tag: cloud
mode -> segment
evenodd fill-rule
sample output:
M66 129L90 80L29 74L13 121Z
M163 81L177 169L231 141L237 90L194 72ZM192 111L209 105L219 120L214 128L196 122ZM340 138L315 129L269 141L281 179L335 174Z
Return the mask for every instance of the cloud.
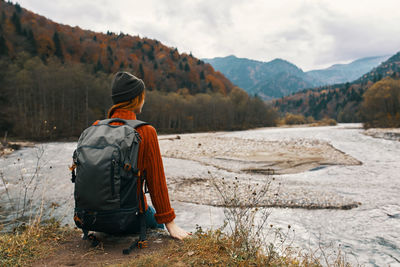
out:
M282 58L290 61L304 69L323 67L336 63L348 61L362 57L395 53L400 49L400 28L395 26L400 22L398 14L399 5L396 0L369 1L365 0L338 0L334 1L322 0L282 0L278 1L266 0L250 0L246 1L232 0L193 0L189 1L175 0L164 1L160 0L149 0L143 1L133 0L94 1L77 0L63 1L21 0L20 5L58 22L102 32L109 30L157 39L169 46L176 47L182 52L191 52L198 57L213 57L233 54L258 60L267 61L277 58Z

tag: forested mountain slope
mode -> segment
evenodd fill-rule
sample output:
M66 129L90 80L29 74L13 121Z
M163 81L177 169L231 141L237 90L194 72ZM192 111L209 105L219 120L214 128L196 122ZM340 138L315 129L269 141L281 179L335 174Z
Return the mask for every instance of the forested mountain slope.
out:
M274 102L276 107L283 113L287 112L312 116L317 119L325 117L330 117L342 122L357 122L361 121L360 110L364 92L374 84L386 77L400 78L400 52L398 52L380 65L351 83L344 83L304 90L286 97L279 99Z
M183 132L217 130L228 130L273 125L276 113L258 98L248 96L246 92L235 86L221 73L214 71L213 67L190 54L179 53L177 48L170 48L155 40L121 33L117 34L109 32L104 34L56 23L42 16L33 13L16 4L0 0L0 134L29 139L54 139L76 137L96 119L104 119L111 104L110 85L112 74L119 70L128 71L143 79L147 88L145 109L139 118L152 124L161 132Z
M303 71L293 64L285 60L280 59L276 59L269 62L264 62L242 58L238 58L232 55L231 56L208 59L202 59L206 62L210 63L215 69L220 71L225 75L236 85L244 89L250 94L259 96L266 99L278 98L300 90L306 88L314 86L313 80L309 79Z
M238 58L232 55L231 56L206 59L204 61L210 63L216 70L220 71L236 85L242 88L252 95L258 95L267 100L289 95L303 89L333 84L349 82L353 81L388 59L390 56L369 57L356 60L348 64L336 64L326 69L314 70L304 72L299 68L293 64L285 60L277 59L267 62L252 60L245 58Z
M363 75L379 65L383 62L387 60L390 56L375 56L373 57L369 57L358 59L350 63L346 64L336 64L324 69L315 70L307 71L306 74L318 83L318 86L351 82L357 79Z
M42 16L33 13L19 6L0 1L0 28L1 32L0 45L0 53L14 58L21 50L37 56L44 60L50 57L55 56L64 62L78 62L93 65L94 71L103 71L107 73L112 73L121 69L129 69L145 81L147 88L170 92L182 88L187 88L191 94L209 91L227 93L233 88L232 83L219 72L215 72L212 66L188 54L180 54L177 49L168 47L156 40L121 33L117 34L110 32L104 34L56 23Z

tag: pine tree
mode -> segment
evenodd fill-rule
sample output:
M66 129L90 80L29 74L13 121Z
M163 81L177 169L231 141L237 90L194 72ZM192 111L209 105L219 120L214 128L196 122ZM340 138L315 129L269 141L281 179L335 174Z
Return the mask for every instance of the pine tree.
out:
M22 34L22 29L19 16L14 12L12 16L11 20L13 23L16 29L16 31L18 34Z
M187 63L186 62L184 70L187 72L191 71L190 70L189 64Z
M104 69L104 68L101 62L100 58L99 58L97 63L94 69L94 72L103 71Z
M145 75L142 64L141 62L139 65L139 75L140 77L138 78L144 79L144 75Z
M26 33L26 35L27 39L30 44L30 51L32 55L37 55L37 45L36 41L34 37L33 31L30 29L28 29Z
M17 3L15 4L15 8L17 12L17 13L21 13L22 10L20 5Z
M147 53L147 55L150 61L153 61L155 59L154 52L154 48L155 47L151 46L151 50Z
M62 63L64 61L64 57L62 49L60 40L59 35L57 31L56 30L53 36L53 40L55 47L55 56L56 56L61 59Z
M1 16L1 18L0 23L3 24L4 23L6 19L6 15L4 11L2 11Z
M8 55L8 48L6 44L6 42L3 36L4 35L0 35L0 55Z

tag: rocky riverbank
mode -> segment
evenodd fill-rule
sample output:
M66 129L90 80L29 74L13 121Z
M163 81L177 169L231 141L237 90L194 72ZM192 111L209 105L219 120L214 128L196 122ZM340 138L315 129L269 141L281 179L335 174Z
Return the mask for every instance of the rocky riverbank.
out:
M18 142L0 142L0 157L9 155L10 154L17 150L18 150L24 147L33 147L35 144L31 142L20 141Z
M380 138L388 140L399 141L400 141L400 128L370 128L372 129L365 130L364 133L366 135L371 136L375 138Z

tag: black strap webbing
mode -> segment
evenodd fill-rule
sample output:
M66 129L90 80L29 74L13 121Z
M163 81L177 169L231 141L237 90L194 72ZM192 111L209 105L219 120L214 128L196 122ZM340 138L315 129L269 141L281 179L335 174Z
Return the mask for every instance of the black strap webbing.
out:
M144 170L143 173L142 177L139 178L140 182L140 199L142 208L142 212L140 214L140 241L142 241L146 240L146 230L145 211L145 205L143 189L143 185L146 178L146 170Z
M123 254L130 254L130 253L133 249L137 247L140 248L146 248L147 246L146 233L145 206L143 187L144 181L146 177L146 171L143 171L143 176L138 178L140 189L140 200L142 209L139 214L140 226L140 232L139 239L137 240L133 243L131 245L128 249L123 249Z

